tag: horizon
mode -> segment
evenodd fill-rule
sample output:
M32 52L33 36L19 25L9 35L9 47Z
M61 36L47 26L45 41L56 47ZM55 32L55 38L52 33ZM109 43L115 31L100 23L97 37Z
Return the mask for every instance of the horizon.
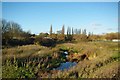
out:
M22 29L26 31L31 31L31 33L38 34L42 32L47 33L49 33L50 27L50 26L52 23L53 33L56 33L56 31L61 30L63 25L65 25L65 33L66 31L68 26L75 29L86 29L88 33L89 32L93 32L95 34L100 34L112 32L118 32L118 3L116 2L77 2L38 2L3 2L2 5L2 9L3 19L5 19L8 21L13 21L21 25Z

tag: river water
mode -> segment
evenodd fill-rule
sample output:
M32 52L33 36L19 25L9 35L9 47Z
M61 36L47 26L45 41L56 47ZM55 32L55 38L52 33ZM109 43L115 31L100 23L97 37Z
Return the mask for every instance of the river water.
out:
M68 62L61 63L59 67L55 68L55 70L62 70L67 69L67 70L72 67L76 65L77 63L78 62L74 62L66 61ZM68 52L65 51L64 53L67 58Z
M68 69L76 65L78 63L74 62L64 62L66 63L61 63L61 65L57 68L55 69L57 70L61 70Z

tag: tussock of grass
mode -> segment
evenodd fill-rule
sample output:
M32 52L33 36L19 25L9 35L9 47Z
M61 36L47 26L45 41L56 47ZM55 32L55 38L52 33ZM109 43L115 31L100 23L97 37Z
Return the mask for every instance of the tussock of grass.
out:
M117 67L117 63L120 61L120 57L118 54L119 52L117 43L109 42L79 42L77 43L69 43L59 44L55 47L53 48L49 48L37 45L31 45L21 46L13 48L3 49L3 77L7 77L10 78L15 77L13 78L20 77L18 78L31 77L38 77L42 76L43 78L47 77L56 78L89 78L106 77L110 78L114 74L110 73L111 74L106 73L102 75L102 74L104 71L109 72L109 69L111 69L111 71L115 72ZM68 56L73 54L75 56L70 59L74 58L78 59L78 63L76 66L72 67L68 70L61 71L57 70L51 70L54 68L60 65L61 62L65 62L64 61L65 58L60 54L64 51L68 51L69 55ZM80 56L84 54L86 54L88 59L86 59L80 60ZM102 70L100 73L98 72L101 70ZM103 76L106 75L108 76ZM113 67L112 65L113 63Z

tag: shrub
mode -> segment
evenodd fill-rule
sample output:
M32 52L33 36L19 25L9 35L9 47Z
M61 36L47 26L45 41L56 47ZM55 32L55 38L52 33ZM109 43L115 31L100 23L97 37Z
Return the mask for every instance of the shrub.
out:
M51 47L55 46L56 42L57 41L49 37L37 37L35 41L37 43L43 46L50 47Z
M51 38L43 38L40 42L41 45L44 46L50 47L51 46L55 46L55 42L56 44L55 40L54 40Z

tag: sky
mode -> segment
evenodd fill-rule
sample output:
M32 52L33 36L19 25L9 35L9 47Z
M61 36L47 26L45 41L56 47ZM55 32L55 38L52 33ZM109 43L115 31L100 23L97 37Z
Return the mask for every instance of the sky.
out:
M119 2L119 0L1 0L4 2Z
M50 27L52 24L53 32L60 30L61 30L63 25L65 26L65 31L66 31L68 26L71 27L73 27L75 29L86 29L88 33L89 32L93 32L95 34L100 34L112 32L117 32L118 30L118 3L116 2L3 2L2 5L2 18L7 20L8 21L13 21L21 25L22 29L26 31L31 31L31 33L39 34L41 32L48 32L49 34Z

